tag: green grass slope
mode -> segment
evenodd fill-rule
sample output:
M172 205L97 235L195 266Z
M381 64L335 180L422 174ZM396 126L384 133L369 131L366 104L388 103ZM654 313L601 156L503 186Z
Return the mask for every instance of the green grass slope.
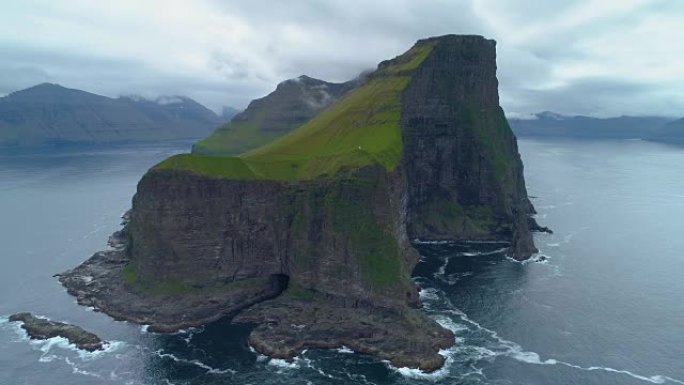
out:
M209 136L199 141L193 145L193 152L201 154L238 154L247 149L256 147L282 136L282 133L275 131L263 131L258 128L262 125L259 120L254 121L234 122L228 123L221 127Z
M246 110L236 115L231 122L220 127L213 133L193 145L192 153L201 155L222 156L236 156L244 152L255 149L287 134L310 120L322 110L330 105L355 85L354 81L343 83L332 83L306 76L301 76L281 82L273 92L264 97L252 101Z
M174 156L160 163L156 168L189 170L203 175L236 179L302 180L334 175L343 168L353 169L379 163L389 170L393 170L401 159L403 148L400 123L401 115L401 94L410 81L412 73L431 52L432 44L421 42L399 57L384 63L371 75L366 83L346 94L343 98L291 133L266 145L235 157L221 157L186 154Z

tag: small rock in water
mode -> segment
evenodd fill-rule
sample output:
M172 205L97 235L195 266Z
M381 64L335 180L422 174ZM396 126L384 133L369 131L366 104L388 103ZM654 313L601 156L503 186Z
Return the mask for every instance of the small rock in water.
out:
M126 227L123 229L115 232L109 237L108 241L108 245L113 248L120 250L125 248L127 244L127 238L128 236Z
M25 330L31 339L39 339L44 340L56 337L61 337L65 338L80 349L86 350L92 352L98 350L104 350L105 342L96 335L85 330L80 327L33 316L31 313L25 312L11 315L8 321L17 322L23 322L22 328Z

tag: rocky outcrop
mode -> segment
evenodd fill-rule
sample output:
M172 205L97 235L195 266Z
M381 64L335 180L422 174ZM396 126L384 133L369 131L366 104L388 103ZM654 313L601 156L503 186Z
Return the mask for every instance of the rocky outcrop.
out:
M79 327L60 322L51 321L47 319L33 316L31 313L16 313L9 317L9 321L14 322L22 322L22 327L31 339L39 339L44 340L56 337L61 337L65 338L80 349L86 350L91 352L105 349L106 342L102 340L96 335L86 331Z
M242 310L252 305L277 296L283 292L287 282L278 276L269 276L219 285L203 289L168 280L162 284L146 287L139 286L129 265L131 261L123 250L96 252L90 259L73 269L58 275L60 281L77 300L80 305L92 307L97 311L101 311L118 320L126 320L149 326L149 331L162 332L172 332L209 323L224 317L232 317Z
M276 358L288 359L297 355L307 348L322 348L326 349L346 347L358 352L374 355L390 362L393 366L417 368L427 372L431 372L443 366L445 358L438 353L440 349L446 349L454 344L454 336L452 332L441 327L420 311L399 306L389 307L368 306L355 308L333 305L315 295L304 301L300 298L294 297L289 291L277 299L262 303L239 314L233 321L250 323L259 325L249 335L249 343L255 350Z
M403 95L402 128L404 139L404 166L406 170L409 197L407 231L411 239L430 240L468 240L483 239L512 241L511 255L522 260L536 252L528 226L528 216L534 212L527 196L523 175L523 167L518 151L516 139L509 127L499 103L494 41L475 36L438 38L432 53L417 70Z
M79 301L116 317L153 325L156 330L170 331L229 316L235 321L256 324L248 340L258 352L281 358L291 358L307 348L345 346L389 360L393 365L435 370L445 361L438 351L453 344L455 336L419 311L417 288L409 277L419 259L409 239L434 240L484 239L510 242L510 255L523 260L535 251L530 232L532 206L527 198L517 145L498 104L494 42L477 36L450 36L421 40L408 53L381 64L365 83L284 141L243 157L223 158L188 156L156 166L141 179L133 203L125 251L101 252L77 268L61 275L60 280ZM362 137L364 148L352 141ZM309 146L315 157L301 151ZM386 138L395 140L389 147Z

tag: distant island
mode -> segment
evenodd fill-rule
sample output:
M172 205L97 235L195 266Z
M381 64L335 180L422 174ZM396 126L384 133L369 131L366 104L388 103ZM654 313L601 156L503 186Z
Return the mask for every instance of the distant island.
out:
M577 115L571 116L545 111L526 119L516 118L509 119L511 127L516 135L520 137L594 139L640 139L677 144L684 144L684 118L673 122L674 118L654 116L625 116L606 118L600 118Z
M78 90L66 88L56 84L45 83L12 93L0 99L0 147L34 147L67 144L107 144L123 142L156 141L178 139L195 139L205 136L238 113L234 108L226 107L220 116L190 98L179 96L163 96L153 100L137 96L123 96L115 99Z
M420 311L419 289L410 276L420 257L412 244L426 242L470 241L500 244L513 259L524 260L536 252L531 232L541 229L532 217L535 211L527 195L518 145L499 104L495 41L478 36L449 35L421 40L401 56L381 62L373 72L346 83L331 83L303 76L280 84L272 94L252 102L247 110L195 146L193 153L174 156L151 168L140 181L123 229L112 238L118 249L99 252L79 266L60 275L59 280L80 303L124 320L150 325L150 331L171 332L228 317L234 322L256 325L249 337L249 345L258 352L277 358L292 358L308 348L348 348L385 359L395 366L434 371L445 363L439 351L456 343L453 333Z

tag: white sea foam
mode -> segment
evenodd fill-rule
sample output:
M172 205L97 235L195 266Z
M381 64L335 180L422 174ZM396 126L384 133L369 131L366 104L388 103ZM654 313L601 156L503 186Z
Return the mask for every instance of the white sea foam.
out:
M25 338L30 340L30 344L37 347L42 353L39 359L40 362L49 362L61 357L53 352L54 347L75 352L81 361L91 361L102 357L110 353L117 351L126 345L126 343L122 341L109 341L104 343L104 349L91 352L86 350L80 349L74 344L64 337L55 337L43 340L39 340L29 339L25 332L21 329L25 336Z
M509 246L510 242L498 240L423 240L416 238L410 241L415 244L441 245L446 244L505 244Z
M502 338L496 331L486 328L479 323L471 319L463 312L452 304L443 291L429 286L429 280L423 283L423 287L419 293L421 300L425 301L425 308L434 320L444 327L451 330L456 334L463 334L464 330L476 330L484 333L492 339L493 344L478 341L476 345L467 344L467 338L458 338L461 342L452 348L439 352L446 357L446 363L444 367L434 373L425 373L417 369L403 368L395 368L386 363L391 368L402 375L409 378L437 380L446 376L456 354L460 356L465 355L468 361L474 362L470 365L471 369L463 376L482 375L482 370L473 364L481 360L493 360L499 357L505 357L531 365L560 365L584 371L601 371L629 376L635 379L655 384L675 383L684 385L684 381L660 374L648 376L635 373L628 370L611 368L597 365L586 367L574 364L549 357L542 357L539 353L525 350L522 346L512 341ZM550 263L551 256L540 252L522 264L540 262L557 270L560 268ZM444 277L449 258L445 258L444 262L433 276L441 281L458 277ZM567 234L561 243L549 243L548 247L557 247L572 240L574 234ZM522 263L510 258L511 262ZM545 261L538 261L543 256ZM491 253L504 251L500 249ZM465 252L459 255L467 255Z
M72 373L84 375L97 378L101 378L103 377L99 374L87 371L80 368L73 362L67 357L64 357L64 361L72 368Z
M684 385L684 381L662 375L658 375L646 376L637 374L630 371L599 366L584 367L552 358L542 359L538 353L524 350L520 345L512 341L500 337L497 332L487 328L472 319L468 318L466 314L454 307L449 306L452 308L445 312L458 316L461 320L490 335L500 345L493 350L480 346L464 346L459 349L471 349L477 353L473 358L479 359L494 358L500 356L505 356L527 364L540 365L561 365L572 368L585 371L597 371L597 370L626 375L636 379L656 384L663 384L669 381L670 382ZM449 304L448 298L443 299ZM438 317L433 317L437 322Z
M173 335L182 336L186 336L182 338L185 342L189 346L194 335L200 333L204 331L204 327L190 327L192 328L185 329L181 329L174 333L173 334Z
M422 288L419 292L419 298L424 301L425 300L439 300L438 289L432 288Z
M268 361L268 365L271 365L279 368L286 369L299 369L300 367L300 363L296 358L292 360L289 361L284 359L270 358Z
M337 349L337 352L340 353L347 354L351 354L355 352L351 349L345 346L340 347L342 348Z
M443 263L433 275L435 277L443 276L444 275L446 271L446 267L448 266L450 259L451 258L445 258Z
M506 241L498 240L464 240L462 241L458 241L458 243L471 244L501 244L510 245L510 242Z
M236 371L229 369L221 369L215 368L199 360L195 359L186 359L178 357L176 355L169 353L164 353L163 350L158 350L152 353L161 358L167 358L179 363L183 363L197 366L207 371L207 373L217 374L236 373Z
M645 376L641 375L625 370L620 370L607 367L594 366L588 367L583 367L576 365L560 361L558 361L555 363L562 365L581 370L586 371L596 371L596 370L627 375L636 379L656 384L663 384L669 382L680 384L684 384L684 381L679 380L668 376L661 375Z
M506 259L510 262L517 263L522 265L526 265L532 263L547 264L551 257L550 255L546 254L540 249L539 251L531 256L527 259L523 260L519 260L515 259L508 255L506 255Z
M317 367L315 367L309 360L308 365L311 369L312 369L316 371L321 375L328 378L333 379L337 378Z
M250 344L248 344L248 348L250 351L251 352L257 356L257 362L264 362L268 360L270 358L266 356L262 354L261 354L254 349Z
M416 368L400 367L395 367L390 364L389 361L383 361L389 368L408 378L417 379L426 379L435 381L444 378L449 375L450 369L454 361L453 355L457 352L459 347L457 344L447 349L442 349L437 353L446 358L444 364L440 369L429 373ZM444 315L435 315L432 318L443 327L453 332L455 336L455 342L459 341L455 334L468 329L465 325L459 324L449 317ZM438 292L434 289L430 288L434 291L436 298Z
M456 351L454 347L447 349L442 349L437 353L445 357L444 365L438 370L431 372L426 372L416 368L400 367L395 367L390 364L389 361L383 361L390 369L395 371L405 377L413 379L419 379L436 381L444 378L448 376L454 360L453 356Z
M446 244L450 244L455 243L455 241L445 240L423 240L416 238L411 241L412 243L417 244L430 244L435 245Z
M11 330L15 335L17 339L13 339L13 342L25 341L30 339L27 334L25 330L21 327L22 323L20 322L9 322L9 317L0 317L0 326L7 329Z
M510 262L516 263L518 264L525 265L528 263L529 263L531 258L526 260L518 260L514 258L507 254L506 253L505 258Z
M69 345L70 349L74 349L77 353L80 359L84 361L93 360L118 351L127 345L124 341L107 341L104 345L104 349L91 352L82 349L78 349L75 345L71 344Z
M385 362L389 368L397 372L403 376L408 378L417 379L421 379L438 380L443 378L448 375L448 370L446 365L440 369L436 371L428 373L417 369L405 367L394 367L387 362Z
M235 374L238 372L236 371L228 368L224 369L210 368L207 373L216 374ZM208 367L210 366L204 365Z
M468 330L467 326L459 323L455 322L452 318L445 315L437 315L432 317L439 325L449 330L455 334L463 331Z
M369 381L365 375L361 374L354 373L350 373L346 370L345 369L344 373L346 376L356 384L361 383L370 385L374 385L376 384L370 381Z
M508 249L508 247L504 247L495 250L489 251L466 252L459 253L460 256L469 256L467 257L476 256L485 256L499 254L506 252Z
M184 329L180 329L173 333L170 334L172 335L178 335L191 334L189 335L200 333L204 331L204 327L191 327Z

